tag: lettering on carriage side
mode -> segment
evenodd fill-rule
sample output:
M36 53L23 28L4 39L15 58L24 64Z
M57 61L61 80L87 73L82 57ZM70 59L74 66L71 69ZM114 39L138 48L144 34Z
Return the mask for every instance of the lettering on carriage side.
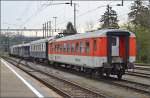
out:
M79 58L75 58L75 61L80 62L81 60Z

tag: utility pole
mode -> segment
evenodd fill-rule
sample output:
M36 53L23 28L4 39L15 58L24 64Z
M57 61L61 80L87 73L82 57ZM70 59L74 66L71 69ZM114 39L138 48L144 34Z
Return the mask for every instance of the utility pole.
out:
M47 36L52 36L51 31L51 21L49 21L49 35Z
M56 31L56 21L57 17L53 17L55 20L55 33Z
M45 24L45 38L46 36L46 31L47 33L46 26L46 21Z
M76 30L76 3L74 3L74 27Z
M47 24L47 30L46 28L47 32L46 37L48 37L49 29L48 31L49 26L49 22L45 23Z
M122 7L124 2L123 1L123 0L122 1Z
M72 6L72 0L70 1L70 5Z
M44 23L43 25L43 39L44 37Z
M36 38L37 36L37 30L36 32Z

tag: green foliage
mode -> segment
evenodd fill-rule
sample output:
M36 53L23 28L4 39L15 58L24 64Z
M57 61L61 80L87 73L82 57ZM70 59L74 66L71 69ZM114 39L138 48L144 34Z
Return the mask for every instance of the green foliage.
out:
M144 6L142 0L137 0L132 4L131 8L131 12L128 14L130 21L131 22L135 25L140 25L146 27L150 27L150 11L148 7L149 6Z
M108 6L110 5L108 5L106 10L104 14L104 16L103 14L100 20L100 22L103 22L102 27L103 28L119 28L118 22L117 17L118 19L116 11L111 9L113 8Z

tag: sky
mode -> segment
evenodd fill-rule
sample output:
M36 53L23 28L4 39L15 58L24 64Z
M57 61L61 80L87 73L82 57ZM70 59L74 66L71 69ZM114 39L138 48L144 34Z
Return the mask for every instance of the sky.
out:
M42 24L48 21L52 21L52 28L54 28L54 18L52 17L58 17L56 22L57 26L57 28L62 29L64 29L65 28L68 21L71 21L73 24L73 18L74 14L73 12L74 8L69 5L63 4L55 5L53 4L60 3L65 3L68 1L1 1L1 24L2 28L25 28L23 27L30 28L42 28ZM101 17L101 16L105 11L108 4L113 7L111 8L116 11L118 15L119 24L122 24L127 22L128 20L128 14L130 10L130 7L133 2L134 1L126 1L124 2L124 6L116 6L116 4L120 4L122 2L120 1L75 1L72 3L76 3L77 4L76 9L77 9L76 14L77 18L76 19L77 28L78 32L85 32L83 31L87 30L87 25L88 23L92 23L94 26L94 28L96 28L100 25L99 20Z

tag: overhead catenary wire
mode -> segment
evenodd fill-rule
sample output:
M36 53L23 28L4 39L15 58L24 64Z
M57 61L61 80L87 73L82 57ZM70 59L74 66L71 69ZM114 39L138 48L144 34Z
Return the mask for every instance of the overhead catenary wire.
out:
M41 7L38 8L35 13L33 13L30 17L25 20L25 22L24 22L20 25L20 29L22 27L27 23L34 17L36 16L41 12L49 6L45 6L45 4L41 4Z
M21 20L22 17L26 16L26 15L30 9L31 5L31 3L29 1L25 8L21 14L17 19L17 20Z
M80 17L92 12L93 12L101 8L107 6L105 5L101 6L99 6L93 9L87 11L77 16L78 17ZM66 23L66 21L72 19L74 17L69 17L71 18L66 19L63 21L57 24L58 25L60 25ZM109 4L111 4L113 2L111 1ZM115 5L110 5L113 6Z

